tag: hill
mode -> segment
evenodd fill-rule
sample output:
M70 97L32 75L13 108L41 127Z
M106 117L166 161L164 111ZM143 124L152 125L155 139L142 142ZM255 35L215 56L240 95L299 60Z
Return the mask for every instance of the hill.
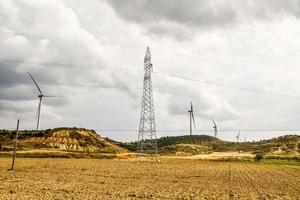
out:
M214 137L205 135L187 135L183 136L161 137L157 141L159 153L163 155L189 155L206 154L216 152L248 152L252 154L256 154L258 153L266 155L298 155L300 152L300 135L288 135L268 140L263 140L255 142L233 142L223 141ZM132 151L135 151L137 143L133 142L131 143L125 143L120 145Z
M67 128L64 127L60 128L50 129L38 131L34 130L27 130L19 131L18 147L18 151L22 153L37 152L47 152L72 153L76 153L77 155L81 153L89 154L104 153L115 154L120 153L128 151L127 150L103 138L99 135L93 130L86 129L82 128ZM15 131L0 130L0 151L5 152L11 151L13 148L13 140L15 133Z
M84 156L95 157L100 157L104 155L115 155L121 153L125 153L129 151L136 152L137 142L124 143L115 141L108 138L104 138L99 135L93 130L81 128L67 128L66 127L38 131L34 130L24 130L19 132L18 149L19 156L42 157L80 157ZM182 156L202 155L221 152L236 152L240 153L245 152L249 154L261 154L271 156L299 155L300 151L300 135L288 135L268 140L263 140L255 142L233 142L223 141L214 137L205 135L186 135L182 136L171 136L159 138L157 142L160 155L178 155ZM15 132L6 130L0 130L0 155L10 155L13 148L13 140Z
M274 138L267 140L263 140L255 142L242 142L238 143L234 142L224 142L217 145L213 147L218 151L229 151L236 150L242 152L250 152L263 154L268 155L285 155L296 154L296 155L300 153L300 136L298 135L284 135L286 136L282 136L275 138Z
M173 136L163 137L158 139L158 148L160 153L166 155L193 155L210 153L212 151L211 150L210 146L213 145L221 143L222 141L214 137L205 135L185 135L183 136Z

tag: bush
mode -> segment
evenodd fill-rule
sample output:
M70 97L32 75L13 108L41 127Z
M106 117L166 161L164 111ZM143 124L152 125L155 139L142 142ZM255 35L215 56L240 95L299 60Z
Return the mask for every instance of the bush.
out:
M256 162L260 162L263 158L263 155L259 153L255 155L254 159Z

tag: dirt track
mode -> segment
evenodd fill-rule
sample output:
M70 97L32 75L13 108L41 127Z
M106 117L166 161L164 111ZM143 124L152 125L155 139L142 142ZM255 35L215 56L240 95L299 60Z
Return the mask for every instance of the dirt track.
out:
M239 163L217 162L207 162L192 160L166 159L159 163L141 162L126 160L69 159L17 159L17 171L7 171L10 165L11 159L0 158L0 199L286 199L299 199L300 193L300 170L299 166L279 166Z

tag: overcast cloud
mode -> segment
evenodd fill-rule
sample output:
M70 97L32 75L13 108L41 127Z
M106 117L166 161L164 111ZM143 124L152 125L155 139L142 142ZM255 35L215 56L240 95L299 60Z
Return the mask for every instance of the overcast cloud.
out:
M212 29L231 29L243 23L251 23L257 20L279 20L283 17L288 16L300 17L300 0L289 0L285 1L281 0L268 0L264 1L256 0L243 1L231 0L213 0L209 1L205 0L191 0L187 1L177 0L157 0L153 1L149 0L132 0L129 2L121 0L112 0L107 2L110 3L118 15L130 21L141 25L150 33L169 36L174 36L178 39L189 39L195 32L212 31Z
M300 38L300 0L252 0L246 1L226 0L191 0L187 1L177 0L168 1L164 0L90 0L86 2L74 0L0 0L0 128L14 128L17 118L21 118L21 128L35 128L35 118L38 101L38 92L26 72L31 72L39 84L45 94L58 96L54 98L44 98L42 111L41 128L51 128L60 126L83 127L106 131L98 131L101 135L124 141L134 140L138 137L136 131L122 132L108 130L137 129L140 116L143 74L143 59L147 46L150 46L154 68L153 82L156 118L158 130L170 129L187 130L186 132L168 132L158 131L158 136L188 134L188 111L191 100L194 104L197 129L212 129L211 116L215 119L220 129L285 129L292 130L299 129L300 111L299 95L300 81ZM268 138L294 132L242 132L249 140ZM223 85L245 88L284 95L278 96L235 89ZM235 131L219 133L222 139L235 140ZM201 80L197 82L163 75L168 74ZM198 134L212 134L212 131L206 131Z

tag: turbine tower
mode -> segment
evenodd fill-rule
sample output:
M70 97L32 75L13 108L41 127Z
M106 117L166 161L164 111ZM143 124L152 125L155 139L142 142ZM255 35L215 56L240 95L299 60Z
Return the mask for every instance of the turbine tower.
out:
M154 108L152 88L151 73L153 71L153 67L151 61L151 55L149 47L147 47L146 54L144 60L144 70L145 72L143 84L143 94L141 114L140 119L138 139L137 150L138 153L155 154L157 155L158 152L157 147L157 143L156 130L155 121Z
M240 138L240 129L237 136L236 135L237 140L237 144L239 142Z
M194 115L192 101L191 104L190 110L188 110L188 111L190 115L190 135L192 135L192 120L193 122L194 128L195 126L196 128L195 123Z
M217 126L213 118L212 117L212 121L214 125L213 127L214 131L214 137L217 138L218 138L218 133Z

